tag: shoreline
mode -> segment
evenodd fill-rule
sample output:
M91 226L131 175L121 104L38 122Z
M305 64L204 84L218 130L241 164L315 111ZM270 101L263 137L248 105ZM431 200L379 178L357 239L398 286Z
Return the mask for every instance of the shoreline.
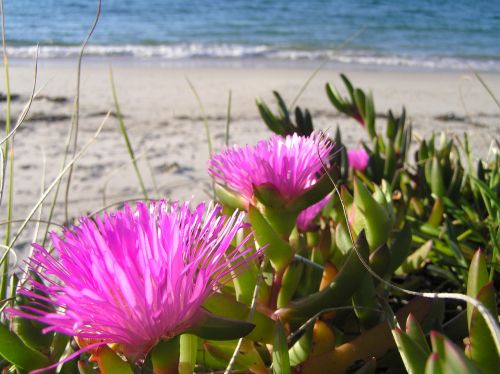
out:
M468 64L467 60L459 60L461 65L457 66L431 66L433 62L424 60L422 65L417 62L411 65L405 64L397 64L350 62L344 62L322 59L288 59L253 57L231 58L203 57L187 58L140 57L134 56L97 56L84 54L83 61L86 65L97 66L105 66L112 65L128 67L158 67L176 69L190 68L195 69L205 68L224 69L287 69L295 70L300 69L313 71L320 68L327 70L341 70L373 72L427 73L451 73L465 74L473 72L484 74L500 74L500 65L488 68L475 68ZM39 66L74 66L77 62L77 56L69 57L39 57L38 62ZM34 64L35 57L9 57L9 65L28 66Z

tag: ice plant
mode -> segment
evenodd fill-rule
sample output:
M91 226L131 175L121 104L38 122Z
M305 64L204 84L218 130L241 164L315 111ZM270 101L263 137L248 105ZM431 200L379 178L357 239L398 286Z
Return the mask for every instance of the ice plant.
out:
M323 168L321 160L328 163L328 157L332 149L333 145L323 133L314 133L308 137L299 136L295 134L284 137L274 135L268 140L259 141L255 146L249 146L241 147L236 145L212 156L209 162L208 170L218 184L226 184L228 188L242 196L247 204L255 204L255 187L269 186L275 189L283 200L289 201L299 196L316 183Z
M34 254L28 263L29 269L37 273L44 281L45 285L30 278L27 285L17 292L38 301L27 306L9 310L11 314L37 320L49 326L44 331L56 331L84 340L98 342L88 347L115 342L129 359L141 360L159 341L169 339L183 332L197 322L203 302L240 271L245 264L257 255L250 246L245 246L252 234L248 234L236 248L231 243L237 233L246 226L243 213L237 212L230 216L220 215L221 207L202 203L191 210L188 203L170 204L162 201L150 204L138 203L135 209L128 207L114 213L104 214L102 218L82 218L79 225L64 231L61 237L52 232L51 239L57 255L53 257L46 249L36 244ZM49 312L43 304L51 303L55 307Z
M367 167L369 160L369 156L363 147L358 149L347 150L348 162L349 166L355 170L362 171Z
M300 213L297 218L297 227L299 231L304 232L311 230L317 227L314 221L323 208L328 202L331 197L331 193L324 198L318 202L307 208Z

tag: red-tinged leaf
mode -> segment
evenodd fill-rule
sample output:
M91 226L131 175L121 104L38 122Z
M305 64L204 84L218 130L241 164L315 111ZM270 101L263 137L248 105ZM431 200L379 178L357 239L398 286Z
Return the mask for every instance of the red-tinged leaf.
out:
M477 308L474 308L471 315L469 333L470 335L469 340L470 344L469 348L470 358L475 361L485 374L492 374L498 372L498 365L500 358L497 349L495 340L488 327L484 318ZM494 316L498 315L496 308L495 291L493 282L489 282L481 289L477 295L477 299L481 302L491 311Z
M480 372L476 366L470 361L458 347L444 336L435 331L431 331L431 341L433 352L438 352L443 373L463 373L480 374Z
M435 352L433 352L428 358L426 363L425 370L425 374L444 374L441 368L440 357L439 359L439 354Z
M404 363L406 368L410 374L416 374L423 373L425 369L427 354L420 346L417 342L413 341L411 337L402 331L398 329L394 329L393 334L402 359Z

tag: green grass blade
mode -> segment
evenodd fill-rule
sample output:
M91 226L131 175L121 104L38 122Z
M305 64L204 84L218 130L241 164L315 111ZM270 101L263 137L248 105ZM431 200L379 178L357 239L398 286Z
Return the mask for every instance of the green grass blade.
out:
M79 106L80 94L81 68L84 51L96 27L100 17L101 11L101 0L97 0L97 8L94 20L86 37L82 44L78 58L77 69L76 96L75 94L71 132L73 141L73 152L72 157L76 157L78 140L79 120L79 114L80 104ZM68 222L68 208L69 192L71 183L73 168L70 168L68 174L66 185L64 205L65 217L65 221Z
M227 113L227 117L225 133L225 143L226 147L229 145L230 131L231 116L232 96L232 92L233 91L229 90L228 97Z
M128 153L132 163L141 188L143 194L146 200L148 198L147 191L141 174L139 169L135 155L124 123L123 116L120 109L117 96L116 91L113 74L111 66L110 65L109 71L111 86L112 94L115 108L115 112L120 128L120 130L125 141Z

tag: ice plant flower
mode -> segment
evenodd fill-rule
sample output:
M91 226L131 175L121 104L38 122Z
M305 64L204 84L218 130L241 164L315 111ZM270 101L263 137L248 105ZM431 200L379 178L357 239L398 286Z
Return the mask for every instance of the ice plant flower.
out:
M331 194L328 194L325 198L307 208L300 213L297 218L297 227L300 232L304 232L309 231L316 228L317 226L314 221L323 208L328 202L331 197Z
M241 147L236 145L212 156L209 162L208 168L209 172L219 184L225 184L233 191L242 196L247 204L255 204L255 187L266 185L274 187L285 201L289 201L301 194L316 183L323 168L321 161L327 162L333 145L323 133L314 133L308 137L299 136L295 134L284 137L274 135L268 140L259 141L255 146L249 146Z
M183 332L195 323L204 301L240 271L248 262L258 255L247 243L252 234L247 235L240 245L233 247L231 243L236 234L246 226L244 213L236 212L231 216L220 215L221 207L201 203L191 210L188 203L169 203L162 201L150 204L138 203L135 209L127 206L122 210L104 215L100 218L82 218L78 226L65 230L61 237L52 232L51 239L57 256L53 257L46 249L36 244L34 253L28 264L30 270L35 272L43 279L44 285L30 278L27 285L18 292L39 302L29 306L9 310L10 314L29 318L46 324L45 332L56 331L84 341L95 341L99 344L116 343L131 360L141 360L161 340L169 339ZM56 308L51 312L43 306L48 302Z
M358 149L356 149L348 150L347 154L348 158L348 162L349 166L355 170L362 171L364 171L368 164L369 160L369 156L363 147Z

